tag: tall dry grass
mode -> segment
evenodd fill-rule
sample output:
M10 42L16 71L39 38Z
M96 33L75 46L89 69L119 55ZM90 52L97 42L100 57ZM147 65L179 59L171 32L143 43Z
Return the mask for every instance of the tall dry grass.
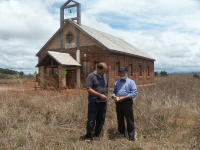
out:
M25 76L15 75L11 75L7 78L5 78L1 79L0 77L0 85L3 84L17 84L21 82L24 82L29 81L34 79L34 77L32 76Z
M32 93L29 91L23 90L23 83L17 83L18 90L14 92L9 90L0 91L0 149L56 149L77 150L93 149L91 150L126 149L138 150L147 149L200 149L200 131L199 127L200 123L199 117L200 113L200 103L199 98L200 94L199 90L200 84L200 79L194 78L190 75L171 75L167 77L160 77L156 78L156 86L146 87L138 87L138 94L134 101L134 108L136 132L138 133L138 140L133 143L129 143L127 139L120 137L117 133L117 124L114 101L110 97L108 100L108 106L106 120L100 140L95 140L89 144L81 140L80 137L84 135L86 130L87 112L87 94L83 92L76 92L73 97L66 96L64 92L48 91L45 90L40 92L40 94ZM111 91L109 95L111 96Z

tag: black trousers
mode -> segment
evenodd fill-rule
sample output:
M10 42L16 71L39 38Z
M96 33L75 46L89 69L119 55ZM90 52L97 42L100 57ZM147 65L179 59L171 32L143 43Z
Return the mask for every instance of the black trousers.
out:
M106 112L107 106L107 102L95 103L95 102L93 103L89 103L88 106L88 113L87 128L86 127L87 131L85 138L91 138L91 133L94 127L95 126L95 129L94 136L98 137L101 132L102 129L105 121ZM95 125L96 124L96 127Z
M124 117L126 118L127 126L127 130L129 138L130 139L134 139L135 130L134 126L134 122L133 105L133 100L131 99L127 99L122 102L116 102L116 109L118 124L118 130L121 134L125 135L125 126Z

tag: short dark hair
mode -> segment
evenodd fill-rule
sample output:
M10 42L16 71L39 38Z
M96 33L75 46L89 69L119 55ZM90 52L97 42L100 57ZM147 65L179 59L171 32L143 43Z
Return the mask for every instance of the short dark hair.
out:
M105 66L105 63L100 62L99 64L98 62L97 69L98 67L101 71Z

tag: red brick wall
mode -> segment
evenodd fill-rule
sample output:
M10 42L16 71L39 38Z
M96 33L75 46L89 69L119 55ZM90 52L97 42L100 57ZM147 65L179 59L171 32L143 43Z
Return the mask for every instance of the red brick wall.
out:
M81 64L83 66L83 60L89 60L90 64L90 72L94 71L95 67L95 61L100 60L98 61L105 62L108 66L108 68L107 75L109 79L109 87L113 87L115 81L119 79L119 77L116 73L116 62L119 61L120 63L120 67L127 67L129 70L129 64L132 64L132 76L129 71L128 76L130 77L129 78L133 79L136 83L137 85L150 84L154 83L154 61L144 59L131 56L129 56L121 54L111 53L106 50L103 49L96 45L92 46L85 46L80 48L80 52ZM81 68L81 72L82 86L84 87L85 85L85 81L87 77L88 74L83 75L83 68L82 66ZM139 67L140 63L142 66L142 76L139 76ZM76 59L76 53L74 52L70 52L73 50L69 50L71 56ZM148 65L149 67L149 75L148 77L147 71ZM86 54L86 57L84 57L84 54Z

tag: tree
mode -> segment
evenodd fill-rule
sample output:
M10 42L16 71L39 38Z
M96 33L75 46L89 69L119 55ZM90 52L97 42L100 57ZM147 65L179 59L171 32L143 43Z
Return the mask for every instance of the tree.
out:
M155 77L157 77L158 76L158 72L155 72Z
M163 78L163 76L168 76L167 72L165 71L161 71L160 74Z
M20 71L19 74L21 76L25 75L24 74L24 72Z
M11 75L18 74L18 72L13 70L8 69L0 68L0 73L5 74L10 74Z

